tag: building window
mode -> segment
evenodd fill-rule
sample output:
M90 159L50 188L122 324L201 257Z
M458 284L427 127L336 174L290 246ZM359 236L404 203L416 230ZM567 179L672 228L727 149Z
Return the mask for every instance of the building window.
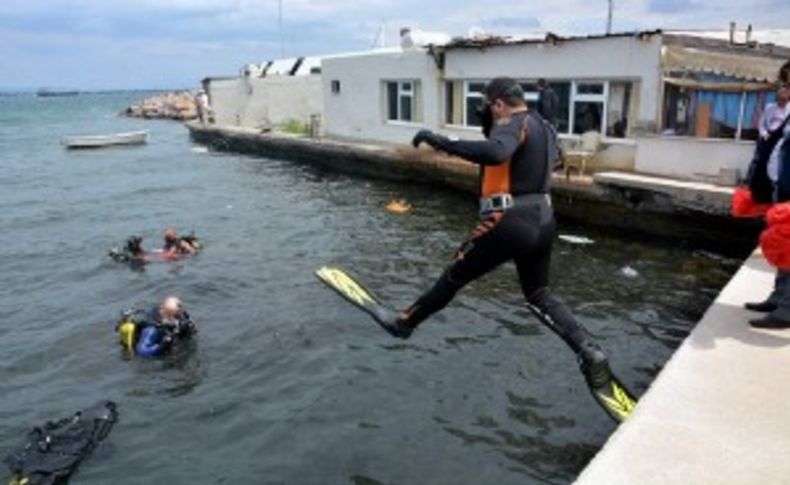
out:
M606 84L603 82L575 82L573 85L573 120L572 133L577 134L581 134L591 131L595 131L602 132L602 128L604 119L604 107L606 99Z
M557 133L570 134L570 128L571 81L548 81L548 84L558 97L557 115Z
M483 108L484 102L483 90L486 83L479 81L469 81L465 83L464 96L464 116L465 126L476 127L481 126L480 112Z
M582 134L588 131L597 131L604 135L612 137L626 137L628 132L630 114L633 109L633 82L599 81L573 81L549 80L548 84L557 96L558 102L556 115L558 134ZM486 84L484 80L450 81L445 82L444 102L444 118L446 124L473 127L480 126L479 110L482 109L484 101L483 90ZM531 80L523 80L519 82L524 92L524 98L530 109L536 109L539 96L536 82Z
M537 109L538 107L539 92L537 88L537 84L533 82L520 82L520 85L524 93L524 99L530 109Z
M663 133L670 135L746 140L756 140L758 136L758 123L764 107L775 100L775 94L772 90L756 91L742 91L716 90L715 82L731 83L744 81L740 79L720 76L712 79L705 77L699 80L708 82L699 88L693 85L696 80L689 81L684 80L689 86L672 83L665 83L663 114Z
M417 115L419 96L419 82L415 81L391 81L386 83L387 117L388 121L400 121L407 122L420 121Z
M570 125L569 118L570 95L571 91L571 83L566 81L547 81L548 85L557 97L558 104L556 108L557 132L559 133L568 134ZM540 96L536 82L520 82L521 86L524 93L524 97L530 109L538 110L538 103Z
M332 80L331 83L331 92L334 94L340 94L340 81L338 80Z
M629 109L631 105L632 87L632 83L624 82L609 82L606 122L606 137L623 138L627 136L629 125Z

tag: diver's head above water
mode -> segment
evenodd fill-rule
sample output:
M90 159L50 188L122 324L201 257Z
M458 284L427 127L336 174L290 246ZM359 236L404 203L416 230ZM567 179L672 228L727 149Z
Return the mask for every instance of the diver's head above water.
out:
M176 244L178 240L178 235L175 229L171 227L168 227L164 234L164 238L165 246L172 245Z
M184 313L182 300L174 296L169 296L163 300L159 307L159 312L163 321L172 320L178 320L182 315Z
M126 245L126 249L128 253L135 257L142 256L143 252L142 245L142 237L136 236L132 236L127 239Z

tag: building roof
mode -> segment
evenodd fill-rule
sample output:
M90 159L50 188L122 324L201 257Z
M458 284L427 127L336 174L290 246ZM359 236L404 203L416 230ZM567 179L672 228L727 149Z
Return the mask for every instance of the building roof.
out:
M586 40L629 37L642 39L661 34L663 30L657 29L656 30L634 31L605 34L597 34L573 36L562 36L551 32L531 34L516 38L492 35L483 37L461 38L455 38L449 43L441 47L445 50L462 49L477 49L509 45L542 44L547 43L556 44L564 42Z
M737 44L746 44L750 42L754 42L758 44L769 44L786 47L790 48L790 29L776 29L752 30L748 39L746 30L741 29L734 32L734 42ZM666 34L682 35L692 37L711 39L715 39L729 42L730 36L729 30L725 29L711 30L667 30Z

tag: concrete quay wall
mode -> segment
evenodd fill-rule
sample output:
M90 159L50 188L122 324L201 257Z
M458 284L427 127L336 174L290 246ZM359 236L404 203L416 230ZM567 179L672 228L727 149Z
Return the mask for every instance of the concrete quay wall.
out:
M687 183L651 177L635 177L625 174L598 174L594 177L573 176L569 179L558 173L553 178L552 198L559 217L651 237L692 241L710 249L717 249L732 253L735 245L742 253L752 246L760 227L759 222L734 219L728 215L730 190L699 183ZM321 169L353 175L407 183L417 183L459 190L472 194L476 193L478 169L475 165L425 148L416 150L405 144L390 144L340 139L315 138L237 127L200 124L195 122L185 124L193 140L217 150L292 161L311 165Z

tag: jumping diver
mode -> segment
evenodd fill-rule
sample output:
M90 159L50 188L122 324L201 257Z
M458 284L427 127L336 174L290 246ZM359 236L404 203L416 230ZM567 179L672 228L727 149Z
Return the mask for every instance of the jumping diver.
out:
M383 329L396 338L408 339L420 323L446 306L461 288L507 261L515 261L523 294L529 308L540 321L562 338L578 357L581 369L595 398L616 421L623 421L633 408L635 400L611 373L606 354L560 300L549 289L549 266L555 230L555 222L549 193L551 176L558 149L555 130L538 113L528 110L521 87L514 79L500 77L492 80L484 89L485 107L482 112L484 141L454 141L428 130L420 130L412 140L414 147L426 143L435 149L457 156L480 166L480 213L482 221L456 251L454 260L431 288L405 310L398 312L382 304L369 292L340 269L323 267L316 274L320 279L373 317Z
M121 344L125 349L137 355L148 357L161 355L170 350L175 342L191 337L197 330L189 315L184 308L181 300L173 296L169 296L163 300L161 304L148 311L132 310L124 312L117 326Z

